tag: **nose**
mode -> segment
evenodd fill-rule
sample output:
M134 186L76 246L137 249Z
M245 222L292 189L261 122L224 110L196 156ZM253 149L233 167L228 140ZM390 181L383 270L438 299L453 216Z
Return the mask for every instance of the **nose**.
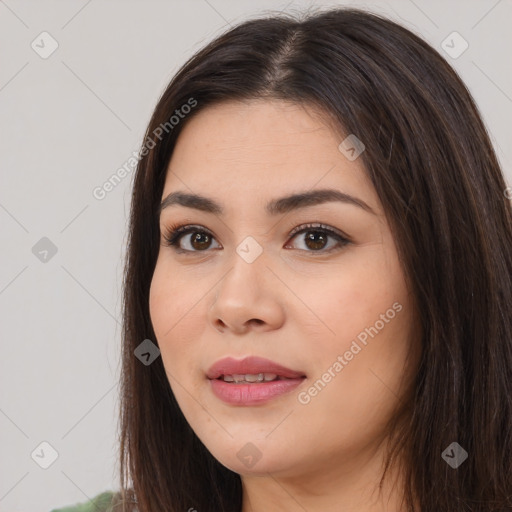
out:
M252 330L262 332L278 329L284 322L285 309L281 293L284 293L283 286L267 265L267 260L261 256L251 263L249 263L235 253L232 266L218 284L208 312L208 320L215 329L223 333L242 334Z

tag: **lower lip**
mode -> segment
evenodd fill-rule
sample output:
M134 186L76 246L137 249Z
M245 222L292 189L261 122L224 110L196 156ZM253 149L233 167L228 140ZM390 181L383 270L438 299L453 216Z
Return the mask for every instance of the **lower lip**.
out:
M291 391L301 384L305 378L298 378L296 379L288 379L257 383L243 384L228 383L220 379L210 379L211 387L213 392L218 398L227 403L235 405L252 405L261 404Z

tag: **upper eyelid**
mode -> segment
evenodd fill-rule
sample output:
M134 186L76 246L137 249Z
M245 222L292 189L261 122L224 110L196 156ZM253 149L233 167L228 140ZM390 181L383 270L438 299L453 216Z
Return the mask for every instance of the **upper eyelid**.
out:
M350 238L343 231L339 229L324 223L316 222L306 222L298 225L289 230L290 231L288 235L289 236L297 234L304 229L314 229L330 231L346 238ZM199 224L192 224L184 223L179 225L173 232L182 232L193 229L197 229L199 231L203 231L215 237L213 231ZM167 232L171 232L171 227L165 227L164 225L164 229L160 228L161 233Z
M320 222L306 222L298 225L291 229L287 237L294 237L308 230L315 230L327 232L332 237L339 238L341 241L352 242L352 238L339 229ZM164 236L167 238L174 237L176 241L180 241L182 237L190 234L195 230L204 232L209 235L218 242L216 235L209 229L199 224L189 224L185 223L179 226L174 230L171 228L166 228Z
M323 223L313 222L306 222L308 223L303 223L295 227L290 231L290 235L298 234L304 230L308 229L315 230L313 229L328 231L343 237L348 238L342 231L338 229Z

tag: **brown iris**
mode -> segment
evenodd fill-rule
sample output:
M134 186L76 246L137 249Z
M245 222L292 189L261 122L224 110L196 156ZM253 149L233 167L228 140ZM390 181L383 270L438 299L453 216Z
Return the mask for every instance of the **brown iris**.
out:
M209 235L207 233L195 232L191 238L191 244L194 249L199 250L203 250L208 248L211 243L211 239Z
M305 241L307 246L311 249L319 250L323 248L327 242L327 235L323 233L316 231L308 231ZM309 245L308 242L312 242L313 246ZM320 242L317 240L320 238ZM320 244L320 246L317 245Z

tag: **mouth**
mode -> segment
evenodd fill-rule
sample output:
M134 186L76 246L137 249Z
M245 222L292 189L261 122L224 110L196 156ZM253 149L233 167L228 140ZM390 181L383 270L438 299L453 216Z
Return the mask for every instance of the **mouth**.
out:
M217 379L222 378L227 381L232 382L238 382L241 380L251 383L266 381L272 381L278 379L295 379L305 377L304 372L290 369L273 361L264 358L253 356L239 360L229 357L221 359L212 365L207 373L207 379Z
M261 404L289 392L301 384L307 376L303 372L290 369L270 360L258 357L248 357L241 360L230 358L225 358L218 361L208 370L207 374L213 393L221 400L232 405L252 405Z
M278 380L290 380L289 378L279 375L272 373L260 373L258 374L242 374L222 375L217 379L225 381L223 382L228 382L236 384L244 383L249 384L265 382L270 382Z

